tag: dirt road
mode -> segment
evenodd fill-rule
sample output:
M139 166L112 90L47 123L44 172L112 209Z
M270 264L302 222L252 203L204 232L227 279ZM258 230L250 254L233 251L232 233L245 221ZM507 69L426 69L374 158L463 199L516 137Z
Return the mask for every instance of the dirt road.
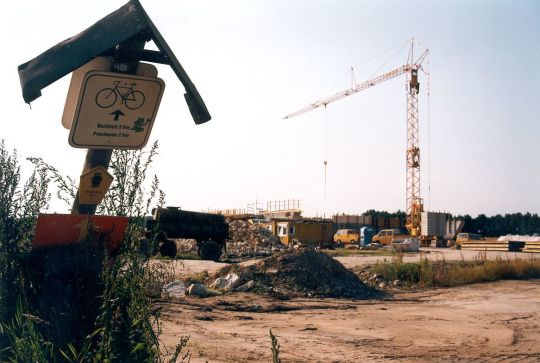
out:
M415 292L398 293L386 300L300 299L281 301L252 294L234 294L203 299L189 297L172 303L163 303L163 333L161 338L170 351L181 335L190 335L188 347L192 354L192 362L271 362L269 328L279 338L283 362L440 362L540 362L540 280L525 281L505 281L454 288Z

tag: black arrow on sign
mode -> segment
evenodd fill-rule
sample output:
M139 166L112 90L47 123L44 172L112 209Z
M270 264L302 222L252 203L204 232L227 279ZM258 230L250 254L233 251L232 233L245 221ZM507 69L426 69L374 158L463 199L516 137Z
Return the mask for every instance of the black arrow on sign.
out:
M110 113L112 115L114 115L114 121L118 121L120 116L124 116L124 113L122 111L118 110L115 111Z

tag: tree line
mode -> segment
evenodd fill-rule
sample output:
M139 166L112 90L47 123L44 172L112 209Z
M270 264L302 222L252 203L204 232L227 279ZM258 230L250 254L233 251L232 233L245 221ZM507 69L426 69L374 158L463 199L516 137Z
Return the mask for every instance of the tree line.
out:
M505 214L504 216L499 214L489 217L484 214L481 214L474 218L468 215L456 217L465 221L463 232L479 233L485 236L493 237L510 234L531 235L535 234L540 234L540 216L537 214L532 214L528 212L524 214L520 213Z
M499 214L489 217L482 213L476 217L472 217L468 215L454 217L457 219L461 219L465 221L463 232L478 233L490 237L497 237L502 235L513 234L527 235L540 234L540 216L537 214L528 213L515 213L503 215ZM379 211L371 209L363 213L364 216L392 218L406 218L406 213L399 210L395 212Z

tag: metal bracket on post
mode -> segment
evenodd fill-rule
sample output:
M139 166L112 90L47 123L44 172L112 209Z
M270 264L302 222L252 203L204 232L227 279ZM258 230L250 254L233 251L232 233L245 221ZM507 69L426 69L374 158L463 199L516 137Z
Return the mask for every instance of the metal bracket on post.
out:
M144 48L146 41L151 39L143 32L119 44L116 48L113 62L111 68L112 72L131 74L136 74ZM88 149L82 173L84 174L96 167L101 166L108 169L112 155L113 149ZM83 204L79 203L79 189L76 194L71 213L74 214L94 214L97 208L97 204Z

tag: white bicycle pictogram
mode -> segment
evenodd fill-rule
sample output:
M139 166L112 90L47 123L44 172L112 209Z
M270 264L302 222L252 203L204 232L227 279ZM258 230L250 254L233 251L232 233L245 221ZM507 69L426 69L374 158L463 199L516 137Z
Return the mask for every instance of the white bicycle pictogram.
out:
M135 83L133 83L128 86L120 86L121 81L113 81L114 88L102 88L96 95L95 101L98 106L102 108L108 108L114 105L120 96L121 101L128 109L135 110L140 108L145 103L145 97L142 92L134 89Z

